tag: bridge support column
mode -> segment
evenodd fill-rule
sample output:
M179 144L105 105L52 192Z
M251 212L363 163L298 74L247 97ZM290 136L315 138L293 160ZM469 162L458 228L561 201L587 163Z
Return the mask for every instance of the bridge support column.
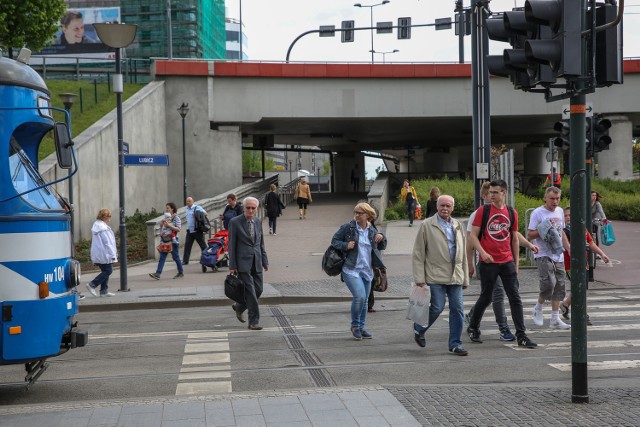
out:
M603 151L597 154L598 173L598 177L602 179L609 178L616 180L624 181L632 179L633 175L632 140L632 124L628 117L620 115L614 115L610 116L604 116L612 122L612 126L608 132L612 140L608 150Z

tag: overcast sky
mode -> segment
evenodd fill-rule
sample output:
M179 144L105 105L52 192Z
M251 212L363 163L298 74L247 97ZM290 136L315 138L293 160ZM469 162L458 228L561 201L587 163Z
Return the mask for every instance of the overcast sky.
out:
M274 61L284 61L288 48L296 37L306 31L316 29L321 25L334 25L339 28L343 20L354 20L356 27L370 27L370 8L353 7L359 0L242 0L242 19L249 45L247 49L250 60ZM400 52L385 54L386 62L457 62L459 55L458 41L453 29L437 31L432 27L412 28L412 40L398 40L395 30L392 34L374 34L374 50L382 52L390 52L396 49ZM290 61L325 62L371 62L371 34L369 30L355 31L355 42L341 44L339 32L335 38L321 38L316 34L307 35L297 42L291 52ZM431 24L438 18L453 17L454 0L392 0L387 4L372 8L374 22L391 21L396 25L398 17L412 17L412 24ZM627 0L624 24L624 57L640 57L640 0ZM490 5L491 11L498 12L525 5L523 0L493 0ZM239 0L226 0L229 16L239 18ZM493 53L501 52L508 44L490 42ZM470 62L470 37L465 37L465 61ZM360 1L364 5L373 5L382 1ZM375 62L382 62L383 54L375 54ZM464 0L464 5L469 6L469 0Z

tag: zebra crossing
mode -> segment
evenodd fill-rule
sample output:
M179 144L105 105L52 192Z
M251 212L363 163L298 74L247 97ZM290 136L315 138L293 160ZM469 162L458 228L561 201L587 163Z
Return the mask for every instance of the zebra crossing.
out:
M176 388L176 395L181 395L215 393L228 393L232 392L229 340L227 332L218 331L188 332L185 344L184 354Z
M628 290L613 290L607 295L594 294L589 294L587 302L587 311L591 320L594 324L587 329L588 370L597 371L635 369L640 368L640 337L636 331L640 330L640 323L637 323L640 316L640 304L633 303L638 300L638 295ZM556 330L547 328L551 316L549 303L545 304L544 312L545 318L545 323L543 327L534 326L531 317L531 309L537 301L536 296L522 298L528 335L542 337L538 341L538 348L553 352L558 351L565 353L571 349L571 330ZM572 371L572 363L548 363L549 366L562 372ZM513 343L504 343L505 346L516 351L531 351L520 347ZM557 341L549 343L549 338L555 336L559 337ZM508 303L505 299L505 309L509 309ZM628 305L623 303L629 301Z

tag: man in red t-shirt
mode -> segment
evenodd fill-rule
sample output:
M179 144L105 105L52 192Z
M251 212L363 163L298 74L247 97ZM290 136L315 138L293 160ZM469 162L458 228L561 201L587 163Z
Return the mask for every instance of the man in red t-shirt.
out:
M467 331L472 342L480 342L480 337L479 325L485 310L492 303L492 295L497 278L500 277L509 301L512 317L516 331L518 346L529 348L534 348L538 345L527 337L522 303L519 293L519 285L517 276L519 259L519 246L517 233L518 227L518 219L517 212L513 209L513 224L508 208L505 203L507 185L504 180L495 180L490 183L489 193L491 204L478 211L475 217L468 238L480 255L480 262L478 266L481 284L481 293L474 307ZM478 240L484 212L488 207L490 211L489 218L480 240Z

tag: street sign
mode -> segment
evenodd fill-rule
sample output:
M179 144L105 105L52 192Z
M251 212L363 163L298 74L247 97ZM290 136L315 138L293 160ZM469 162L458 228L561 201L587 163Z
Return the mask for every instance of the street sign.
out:
M123 141L123 153L126 154L124 155L129 154L129 143Z
M137 154L130 154L124 156L124 166L169 166L169 159L168 155Z
M567 121L570 117L570 105L565 103L562 107L562 119ZM586 106L586 112L585 117L592 117L593 115L593 104L587 101Z

